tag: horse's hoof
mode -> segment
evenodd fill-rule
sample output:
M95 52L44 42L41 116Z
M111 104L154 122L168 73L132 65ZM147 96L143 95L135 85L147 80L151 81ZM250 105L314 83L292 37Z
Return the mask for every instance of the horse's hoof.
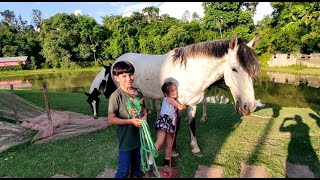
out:
M206 121L206 120L202 118L200 121L201 123L205 123Z
M200 152L196 152L198 153L193 153L194 155L198 157L202 157L204 155Z

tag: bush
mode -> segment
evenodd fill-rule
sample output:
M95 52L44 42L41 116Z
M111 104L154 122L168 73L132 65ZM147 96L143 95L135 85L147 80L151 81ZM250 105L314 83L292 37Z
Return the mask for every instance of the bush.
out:
M18 65L14 66L8 66L0 67L0 71L15 71L22 70L23 69L21 65Z
M261 67L268 67L267 61L268 62L271 56L272 55L268 52L266 53L265 53L258 57L260 64Z

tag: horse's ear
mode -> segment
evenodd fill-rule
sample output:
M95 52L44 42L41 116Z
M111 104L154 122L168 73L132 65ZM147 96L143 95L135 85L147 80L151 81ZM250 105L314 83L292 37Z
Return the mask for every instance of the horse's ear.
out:
M107 70L105 71L109 73L111 65L108 66L104 65L102 66Z
M257 46L260 39L260 38L257 33L256 33L254 38L246 45L250 47L253 49L255 49Z
M231 39L229 44L229 48L232 50L237 46L237 42L238 40L237 35L234 35Z

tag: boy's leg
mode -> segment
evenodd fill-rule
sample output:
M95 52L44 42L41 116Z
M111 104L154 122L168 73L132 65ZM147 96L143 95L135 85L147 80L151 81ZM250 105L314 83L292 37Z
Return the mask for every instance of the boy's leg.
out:
M132 155L131 168L131 172L130 177L135 177L140 178L141 176L141 159L140 148L140 147L133 150L131 150Z
M131 163L131 151L119 151L118 169L116 175L115 173L115 178L127 178L127 176L128 176Z

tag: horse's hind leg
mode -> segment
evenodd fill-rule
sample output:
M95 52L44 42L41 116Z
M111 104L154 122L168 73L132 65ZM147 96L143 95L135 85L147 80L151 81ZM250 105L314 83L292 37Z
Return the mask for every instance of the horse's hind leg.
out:
M161 101L158 99L154 99L153 101L155 105L155 108L157 112L157 116L159 116L161 108Z
M145 96L145 102L147 109L147 113L150 114L152 113L153 109L153 99L149 98L146 98Z
M202 102L203 108L202 113L202 117L200 121L202 122L200 123L205 123L207 118L207 114L206 103L206 98L203 98Z
M201 152L199 146L198 148L197 140L195 134L195 119L196 109L196 105L192 105L194 106L189 106L187 112L188 110L189 127L190 132L191 136L191 142L190 144L192 148L192 153L197 156L201 156Z

